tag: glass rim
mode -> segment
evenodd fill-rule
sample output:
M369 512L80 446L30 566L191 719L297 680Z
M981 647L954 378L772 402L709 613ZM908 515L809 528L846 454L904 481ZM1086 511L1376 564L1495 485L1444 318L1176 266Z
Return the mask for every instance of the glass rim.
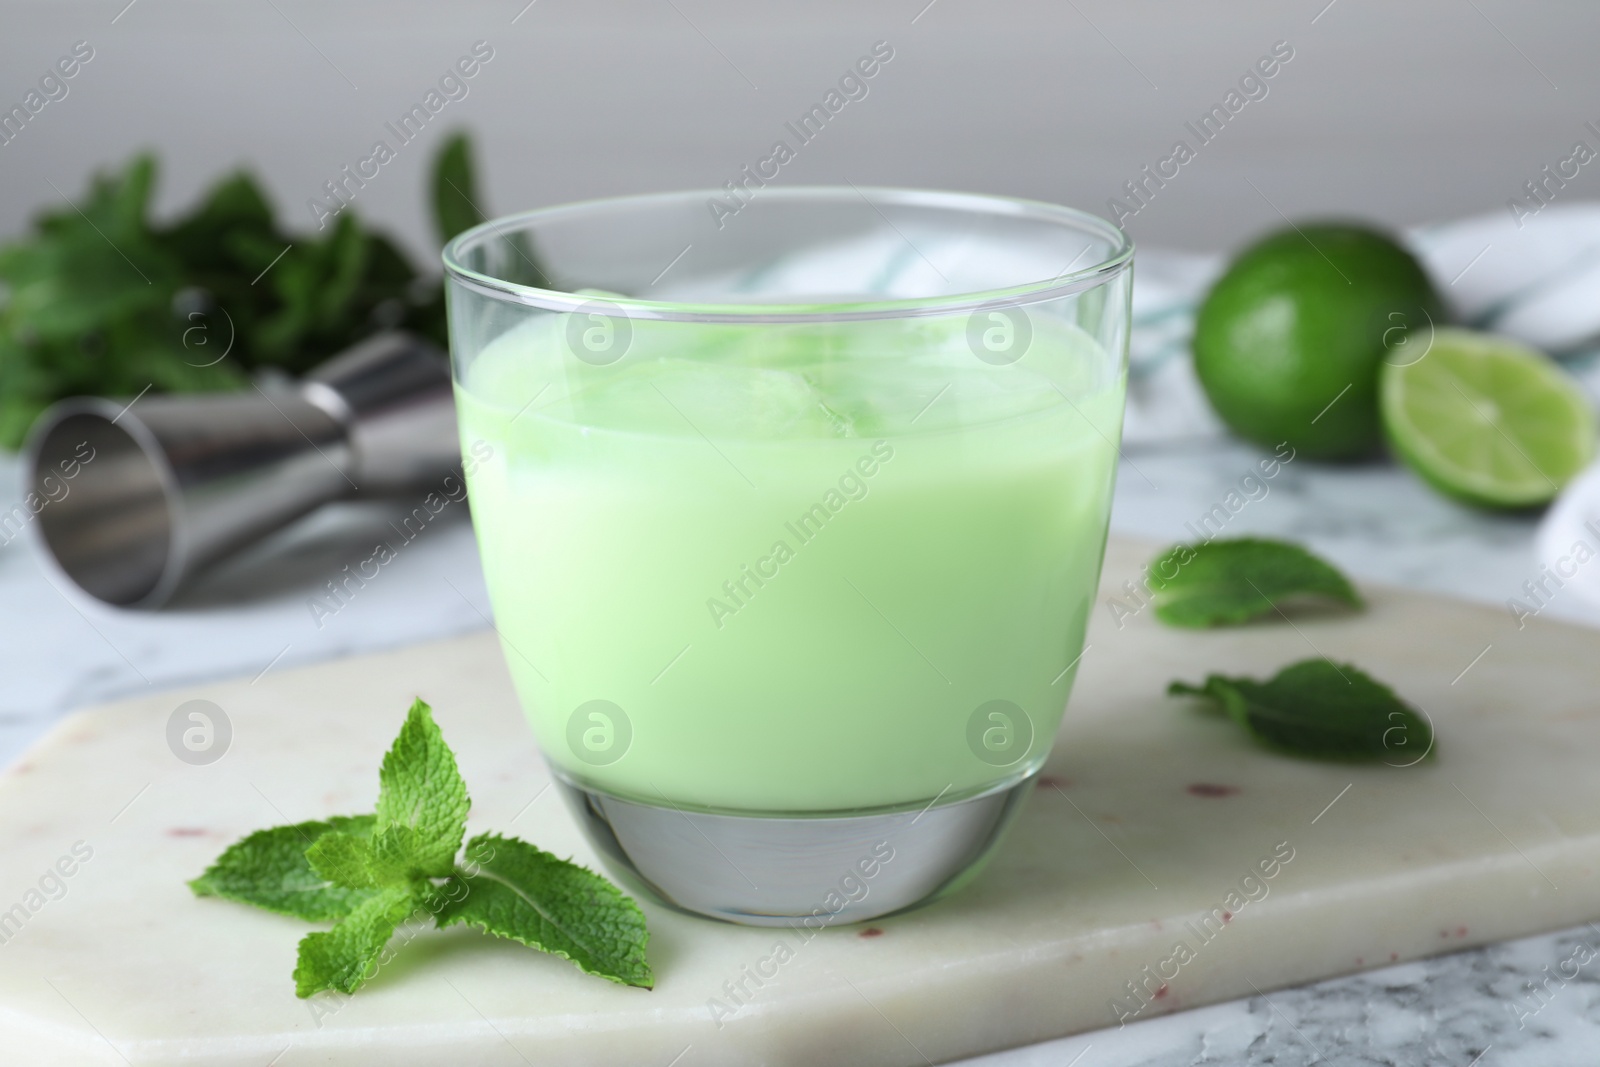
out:
M625 317L666 321L729 323L789 323L845 321L958 314L989 307L1011 307L1043 302L1092 289L1106 283L1130 267L1136 247L1125 231L1105 219L1086 211L1028 199L983 194L890 187L818 186L762 190L761 200L820 203L864 201L876 210L880 204L931 208L1023 219L1085 232L1105 240L1112 250L1098 261L1074 270L1072 263L1057 276L1004 287L928 297L813 303L719 304L645 300L632 297L598 297L516 283L466 267L464 255L486 241L541 221L601 215L624 208L657 206L722 197L724 190L705 189L599 198L534 209L486 221L451 238L441 253L447 277L482 294L556 312L571 312L600 305Z

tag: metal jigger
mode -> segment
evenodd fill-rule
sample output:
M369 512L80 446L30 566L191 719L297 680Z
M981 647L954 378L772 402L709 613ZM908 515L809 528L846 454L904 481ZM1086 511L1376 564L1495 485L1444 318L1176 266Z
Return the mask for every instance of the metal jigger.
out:
M202 569L330 501L353 498L391 497L433 488L461 462L447 357L435 345L414 335L389 331L334 356L301 382L224 394L153 396L126 404L102 398L73 398L54 405L33 425L25 452L31 490L37 494L39 538L64 575L90 595L115 606L157 607Z

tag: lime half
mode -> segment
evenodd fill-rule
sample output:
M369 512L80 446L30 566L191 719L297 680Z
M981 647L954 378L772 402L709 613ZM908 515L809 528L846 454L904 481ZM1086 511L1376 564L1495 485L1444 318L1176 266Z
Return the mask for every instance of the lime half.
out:
M1546 503L1595 456L1598 423L1593 407L1572 379L1545 356L1507 339L1459 329L1438 329L1425 355L1407 364L1384 364L1380 384L1380 403L1385 432L1401 458L1427 482L1448 495L1476 505L1508 508L1527 507Z

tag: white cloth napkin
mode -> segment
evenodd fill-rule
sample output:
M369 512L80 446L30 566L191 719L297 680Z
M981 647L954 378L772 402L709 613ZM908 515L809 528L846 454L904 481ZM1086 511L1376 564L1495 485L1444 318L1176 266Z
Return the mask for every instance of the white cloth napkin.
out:
M1568 599L1582 601L1592 606L1600 606L1600 462L1569 484L1541 522L1536 539L1539 567L1507 603L1523 626L1528 615L1541 615L1546 607Z

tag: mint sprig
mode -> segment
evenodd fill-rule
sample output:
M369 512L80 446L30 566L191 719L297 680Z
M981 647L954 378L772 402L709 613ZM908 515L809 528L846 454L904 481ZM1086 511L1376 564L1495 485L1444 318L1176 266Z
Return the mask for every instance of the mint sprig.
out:
M1353 666L1318 658L1292 663L1268 681L1212 674L1199 686L1179 681L1171 682L1167 693L1208 698L1259 743L1296 755L1327 760L1392 760L1398 765L1409 765L1434 754L1434 736L1428 721L1389 688Z
M310 934L301 940L294 978L299 998L330 989L352 994L376 973L396 928L412 919L431 920L440 928L461 923L570 960L585 971L621 984L650 988L654 979L646 958L648 935L643 914L634 902L603 877L517 839L490 834L479 835L468 845L465 862L458 862L470 801L453 755L424 702L416 700L382 766L375 814L306 822L255 832L229 847L206 872L189 883L196 896L217 896L311 921L334 921L332 929Z
M1173 626L1197 628L1240 623L1278 611L1287 603L1305 600L1329 602L1360 609L1364 602L1348 579L1329 563L1296 544L1271 539L1237 538L1192 545L1173 545L1146 568L1158 618Z

